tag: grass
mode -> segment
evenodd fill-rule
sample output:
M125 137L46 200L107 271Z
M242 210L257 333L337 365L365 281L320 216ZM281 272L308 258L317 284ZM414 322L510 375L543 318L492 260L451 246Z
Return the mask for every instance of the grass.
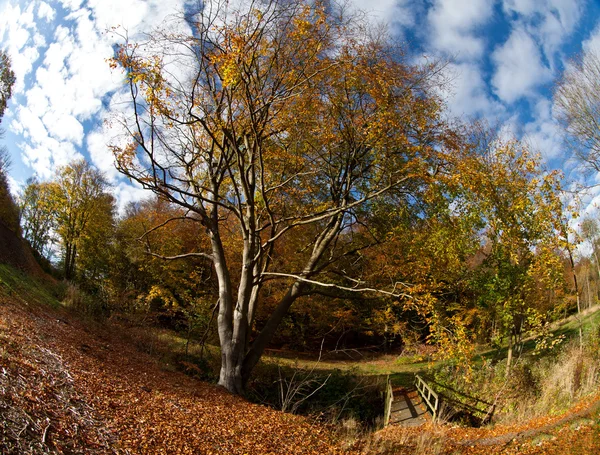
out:
M409 387L413 384L415 374L426 371L439 364L439 362L434 362L426 356L399 356L390 354L358 360L326 360L315 358L309 358L305 355L291 356L265 353L262 358L257 368L261 369L261 364L267 368L273 365L278 365L282 367L303 370L313 370L319 374L327 374L335 371L339 371L362 377L390 376L394 385ZM158 341L175 352L185 352L187 340L183 337L171 331L159 330L156 335ZM220 358L219 347L207 344L204 348L205 355L209 357ZM199 355L200 347L194 343L190 343L189 354L192 358Z
M10 266L4 264L0 264L0 296L15 298L16 299L27 305L31 302L38 304L43 304L48 305L54 308L58 308L61 304L59 297L60 290L58 286L53 290L50 290L47 285L40 282L28 275Z
M567 320L558 323L550 331L551 336L555 338L564 337L565 342L571 339L574 339L579 336L579 321L575 318L567 318ZM507 345L494 349L485 349L479 352L473 359L476 365L480 365L485 360L497 360L506 359L508 352L508 346ZM598 327L600 324L600 304L592 309L581 318L581 322L584 335ZM536 338L532 337L526 337L523 342L521 351L521 355L526 357L533 355L536 349Z
M371 356L360 359L335 360L325 359L318 360L318 355L299 354L295 356L288 353L266 353L261 360L262 365L281 365L282 367L309 370L325 374L338 370L351 373L357 376L385 376L390 375L394 386L411 387L414 383L414 375L435 370L444 365L444 361L435 361L428 355L417 355L403 356L387 354L378 356ZM177 352L184 352L187 340L183 337L171 331L159 330L156 335L159 343L168 346L170 350ZM575 319L558 324L550 333L555 337L563 335L567 341L578 336L579 322ZM475 365L481 365L484 360L494 359L498 360L505 359L507 355L507 346L496 349L485 348L473 358ZM597 307L593 312L584 316L582 320L584 331L589 331L600 324L600 312ZM522 356L529 356L534 352L536 345L535 339L529 338L523 343ZM219 346L206 345L204 349L207 356L219 359ZM193 341L188 348L191 358L198 355L200 349Z

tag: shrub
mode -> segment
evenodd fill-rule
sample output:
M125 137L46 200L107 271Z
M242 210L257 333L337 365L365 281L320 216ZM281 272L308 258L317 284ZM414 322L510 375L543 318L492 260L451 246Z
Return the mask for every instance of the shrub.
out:
M248 398L253 401L262 403L283 410L300 414L317 416L323 420L334 423L350 419L354 419L369 427L376 427L383 410L383 391L384 381L376 377L371 378L359 377L351 371L347 372L339 370L323 371L298 367L294 368L274 363L263 362L256 370L248 385Z
M60 290L64 293L61 298L62 302L65 307L70 308L84 315L94 318L98 318L107 315L107 307L100 299L95 298L84 292L76 285L72 283L67 283L62 285Z

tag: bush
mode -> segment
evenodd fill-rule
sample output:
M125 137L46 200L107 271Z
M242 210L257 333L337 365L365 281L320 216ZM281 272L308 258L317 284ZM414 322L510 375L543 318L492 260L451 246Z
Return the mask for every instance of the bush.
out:
M76 285L71 283L66 283L59 286L63 294L60 299L65 307L70 308L82 314L95 318L106 316L108 310L105 304L99 299L95 298L84 292Z
M253 401L263 403L281 410L300 414L317 416L322 420L334 423L350 419L354 419L369 427L376 427L383 411L383 399L384 381L376 377L371 378L359 377L351 371L347 372L339 370L327 371L320 371L298 367L294 368L278 364L262 362L256 369L248 385L248 398Z
M466 386L460 374L448 367L436 371L436 381L467 394L476 396L487 401L497 401L495 420L505 423L517 422L544 415L565 411L586 395L597 391L600 374L600 329L587 334L582 349L578 339L566 344L559 350L552 352L541 358L534 356L522 357L515 362L507 378L505 361L494 364L485 361L479 368L475 368L471 383Z

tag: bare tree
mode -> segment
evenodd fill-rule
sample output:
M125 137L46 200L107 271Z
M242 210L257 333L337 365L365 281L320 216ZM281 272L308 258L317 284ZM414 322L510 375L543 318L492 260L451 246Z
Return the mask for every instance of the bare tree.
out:
M213 264L218 282L218 329L222 358L219 384L234 393L242 393L251 372L290 307L298 298L328 289L346 292L374 291L342 269L335 275L328 273L335 264L352 257L360 259L360 252L382 240L370 234L369 221L377 199L404 205L428 184L443 164L444 145L439 138L445 127L440 118L440 102L429 90L441 67L436 63L415 67L403 62L401 50L391 45L385 35L368 36L366 23L310 2L275 1L250 3L243 11L212 3L185 19L192 28L190 35L157 31L144 43L124 43L113 64L126 70L132 115L121 120L130 139L129 145L112 147L119 171L145 188L186 209L189 220L203 224L211 243L205 249L163 259L202 257ZM277 282L286 286L261 328L254 325L266 282ZM404 294L398 284L379 291L398 297ZM235 243L227 237L233 225L237 236ZM283 247L297 243L293 253ZM168 221L148 231L168 227Z
M557 107L558 118L565 130L567 139L577 157L587 166L596 171L600 171L600 57L595 50L589 50L569 63L561 79L555 89L554 100Z

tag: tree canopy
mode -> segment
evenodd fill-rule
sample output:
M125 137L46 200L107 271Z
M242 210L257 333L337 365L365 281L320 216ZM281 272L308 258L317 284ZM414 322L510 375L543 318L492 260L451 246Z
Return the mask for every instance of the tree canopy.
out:
M113 147L120 172L187 211L185 217L204 226L210 241L206 249L174 257L203 257L214 263L219 285L219 334L223 357L220 384L240 394L250 373L289 308L300 297L334 285L326 274L335 263L381 241L367 234L375 201L384 199L408 206L445 166L453 137L441 118L442 106L433 89L439 64L411 65L385 35L367 35L364 24L355 18L345 18L319 4L272 2L243 11L204 9L187 18L194 31L191 37L158 32L147 44L126 43L114 61L126 71L134 116L122 119L133 141L126 147ZM265 283L282 279L287 286L263 327L253 335L254 321ZM281 256L281 244L302 238L303 248L290 256ZM354 291L354 277L346 277L335 286ZM224 227L235 229L235 238L224 240ZM393 283L386 292L390 295L402 294ZM184 60L187 71L180 71Z

